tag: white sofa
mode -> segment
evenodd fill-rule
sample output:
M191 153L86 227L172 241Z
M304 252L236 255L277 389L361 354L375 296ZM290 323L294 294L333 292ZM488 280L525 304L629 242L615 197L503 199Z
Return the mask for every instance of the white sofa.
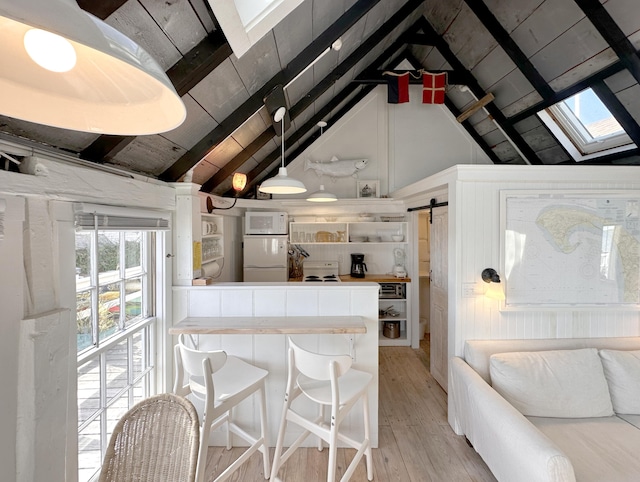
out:
M607 482L640 480L640 337L611 338L522 340L480 340L465 342L464 358L453 357L450 364L449 395L453 400L455 432L465 435L499 481L527 482L546 481L590 481Z

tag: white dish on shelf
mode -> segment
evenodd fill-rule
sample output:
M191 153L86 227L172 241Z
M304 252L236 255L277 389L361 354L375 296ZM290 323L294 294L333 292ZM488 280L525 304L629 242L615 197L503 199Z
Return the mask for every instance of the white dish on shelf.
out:
M361 222L371 222L375 220L375 217L373 216L359 216L358 221Z
M402 242L404 240L404 236L402 235L392 235L391 237L392 241L397 242Z

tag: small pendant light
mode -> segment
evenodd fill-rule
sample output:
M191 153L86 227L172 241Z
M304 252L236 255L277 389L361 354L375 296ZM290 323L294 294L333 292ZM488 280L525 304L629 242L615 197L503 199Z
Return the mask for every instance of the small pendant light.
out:
M285 153L284 118L286 111L286 107L281 107L274 113L274 122L281 122L282 129L281 144L281 166L277 175L263 182L258 189L262 192L272 194L297 194L306 192L307 190L303 183L296 179L289 177L285 165Z
M311 194L307 199L307 201L314 202L332 202L337 201L337 196L331 192L325 191L325 188L323 184L321 184L319 190ZM320 121L316 124L320 127L320 138L323 133L323 128L327 126L327 123L324 121Z

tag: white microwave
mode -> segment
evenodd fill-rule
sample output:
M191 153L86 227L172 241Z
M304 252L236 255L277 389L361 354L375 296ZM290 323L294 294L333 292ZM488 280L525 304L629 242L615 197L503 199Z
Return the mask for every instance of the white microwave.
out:
M287 234L288 218L288 214L285 212L269 212L251 211L245 213L245 234L250 235L268 235Z

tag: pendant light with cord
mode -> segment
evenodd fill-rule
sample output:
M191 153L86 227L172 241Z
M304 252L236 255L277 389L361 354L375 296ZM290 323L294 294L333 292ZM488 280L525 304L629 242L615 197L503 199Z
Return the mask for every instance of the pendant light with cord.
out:
M307 199L307 201L314 202L333 202L337 201L337 196L329 191L326 191L321 179L319 190L311 194ZM320 121L316 124L320 127L320 137L322 136L324 127L328 126L326 121Z
M93 133L119 135L148 135L167 131L178 127L186 117L185 106L163 69L144 49L113 27L81 9L74 0L0 0L0 55L4 67L0 73L0 114L45 125Z
M285 165L285 152L284 119L286 112L286 107L282 106L275 111L273 118L275 122L281 122L282 129L281 144L281 166L277 175L263 182L258 189L262 192L272 194L298 194L306 192L307 190L303 183L296 179L289 177Z

